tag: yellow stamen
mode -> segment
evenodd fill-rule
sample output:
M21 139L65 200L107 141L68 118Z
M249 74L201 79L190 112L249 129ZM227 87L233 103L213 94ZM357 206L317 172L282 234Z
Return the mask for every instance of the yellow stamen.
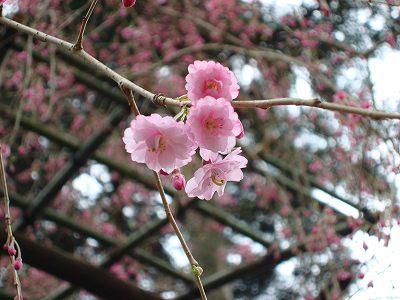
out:
M225 180L221 179L218 179L216 175L213 175L211 178L214 184L218 185L216 186L221 186L225 184Z

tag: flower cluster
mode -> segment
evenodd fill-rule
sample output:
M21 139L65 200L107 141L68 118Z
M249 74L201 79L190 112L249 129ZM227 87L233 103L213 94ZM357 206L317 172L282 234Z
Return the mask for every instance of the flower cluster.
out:
M225 186L228 181L239 181L244 177L241 169L246 167L247 159L240 155L242 149L238 148L234 149L236 142L236 138L241 138L244 133L242 124L232 106L231 101L237 97L239 92L239 85L233 73L227 68L218 63L211 61L196 61L188 67L189 73L186 77L186 87L191 105L190 111L184 116L187 117L186 122L176 120L170 116L163 117L157 114L146 116L141 115L132 121L130 127L125 130L123 138L126 151L131 154L132 161L146 164L148 168L164 175L170 176L175 188L179 190L184 188L188 196L203 199L210 200L216 191L219 196L223 195ZM204 162L203 166L194 173L194 177L187 182L178 169L190 163L197 147Z

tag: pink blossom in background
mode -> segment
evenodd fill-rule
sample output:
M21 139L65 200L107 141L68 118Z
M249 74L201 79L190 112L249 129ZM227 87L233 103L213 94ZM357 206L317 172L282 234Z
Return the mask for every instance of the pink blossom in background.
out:
M244 157L238 154L242 153L241 148L237 148L223 159L219 156L216 161L207 164L197 170L192 178L187 182L185 190L189 197L197 197L201 199L210 200L216 191L220 197L223 195L226 184L229 181L233 181L237 182L243 179L243 173L241 169L246 167L248 160Z
M141 115L131 122L130 127L125 130L123 139L126 151L131 154L132 160L141 163L146 163L147 167L157 172L162 169L168 173L170 173L174 170L187 164L192 160L192 156L195 152L196 146L188 137L187 128L183 122L176 122L171 116L162 117L156 113L149 116Z
M228 153L235 145L237 136L241 136L243 133L243 127L239 119L237 114L229 102L221 98L218 99L208 96L199 101L195 106L191 108L187 121L191 138L200 148L200 153L204 160L214 160L210 157L217 158L211 153L202 149L205 149L215 153L220 152L224 154Z
M10 5L13 4L17 2L17 0L0 0L0 6L2 4L6 4Z
M188 69L189 73L186 77L186 83L185 87L188 92L188 97L193 103L197 103L201 99L207 96L211 96L216 99L223 98L230 101L236 98L239 93L239 86L236 78L232 71L231 71L226 67L213 61L194 61L194 63L189 65Z

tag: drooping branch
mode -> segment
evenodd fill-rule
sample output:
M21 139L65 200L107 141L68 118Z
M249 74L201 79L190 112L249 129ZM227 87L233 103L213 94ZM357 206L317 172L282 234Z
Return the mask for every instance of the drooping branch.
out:
M21 258L21 250L18 243L15 238L13 233L12 226L10 208L10 203L7 185L6 179L5 166L3 158L3 149L0 143L0 167L2 187L3 191L4 202L4 206L5 216L4 214L6 240L4 249L8 251L10 263L10 269L12 273L13 277L13 283L16 289L16 293L15 300L23 300L21 286L17 268L18 269L22 267ZM17 255L17 258L14 257ZM17 250L14 249L17 248Z
M159 192L162 202L167 218L175 233L178 238L191 266L196 282L202 300L208 300L200 277L202 274L203 270L193 256L184 238L174 217L165 195L164 189L161 181L160 176L157 172L153 171L157 189ZM140 115L140 112L137 106L132 90L121 85L121 90L125 95L127 99L129 105L132 111L136 116Z
M85 32L86 26L89 20L91 15L97 4L98 0L93 0L91 3L89 8L86 14L82 19L82 23L80 28L77 40L73 48L73 50L78 51L83 49L83 37Z
M141 95L148 100L152 101L157 104L181 107L184 106L190 106L189 102L179 100L163 96L159 94L155 94L134 83L105 65L95 58L83 50L79 51L74 51L74 45L66 41L42 32L12 20L4 17L0 17L0 23L16 30L35 37L44 42L54 44L59 48L70 52L73 57L78 58L100 73L114 81L120 86L123 86ZM312 107L344 113L348 113L357 114L365 117L369 117L376 120L389 119L400 119L400 114L382 111L366 109L332 103L324 102L319 99L280 98L275 99L263 100L253 100L233 101L233 107L238 108L257 108L268 109L274 106L284 106L291 105Z

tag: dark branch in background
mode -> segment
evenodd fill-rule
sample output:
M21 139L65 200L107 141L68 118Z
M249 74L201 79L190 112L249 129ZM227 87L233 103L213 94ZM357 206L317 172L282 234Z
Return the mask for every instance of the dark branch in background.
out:
M85 289L91 293L100 297L108 299L135 299L140 300L144 299L155 300L162 298L138 288L133 285L116 278L116 277L105 270L102 270L70 255L60 250L57 250L52 247L33 241L21 233L15 233L16 236L20 243L21 248L24 252L24 258L27 263L32 266L42 270L59 278L70 282ZM6 238L6 234L0 231L0 239L3 240Z
M126 111L120 107L116 107L111 114L105 126L91 137L72 157L67 163L54 177L54 179L47 184L36 197L24 214L23 223L17 227L21 230L34 221L34 220L44 207L48 205L56 196L66 182L71 179L76 172L84 165L89 157L106 139L112 132L112 128L116 127L126 114Z

